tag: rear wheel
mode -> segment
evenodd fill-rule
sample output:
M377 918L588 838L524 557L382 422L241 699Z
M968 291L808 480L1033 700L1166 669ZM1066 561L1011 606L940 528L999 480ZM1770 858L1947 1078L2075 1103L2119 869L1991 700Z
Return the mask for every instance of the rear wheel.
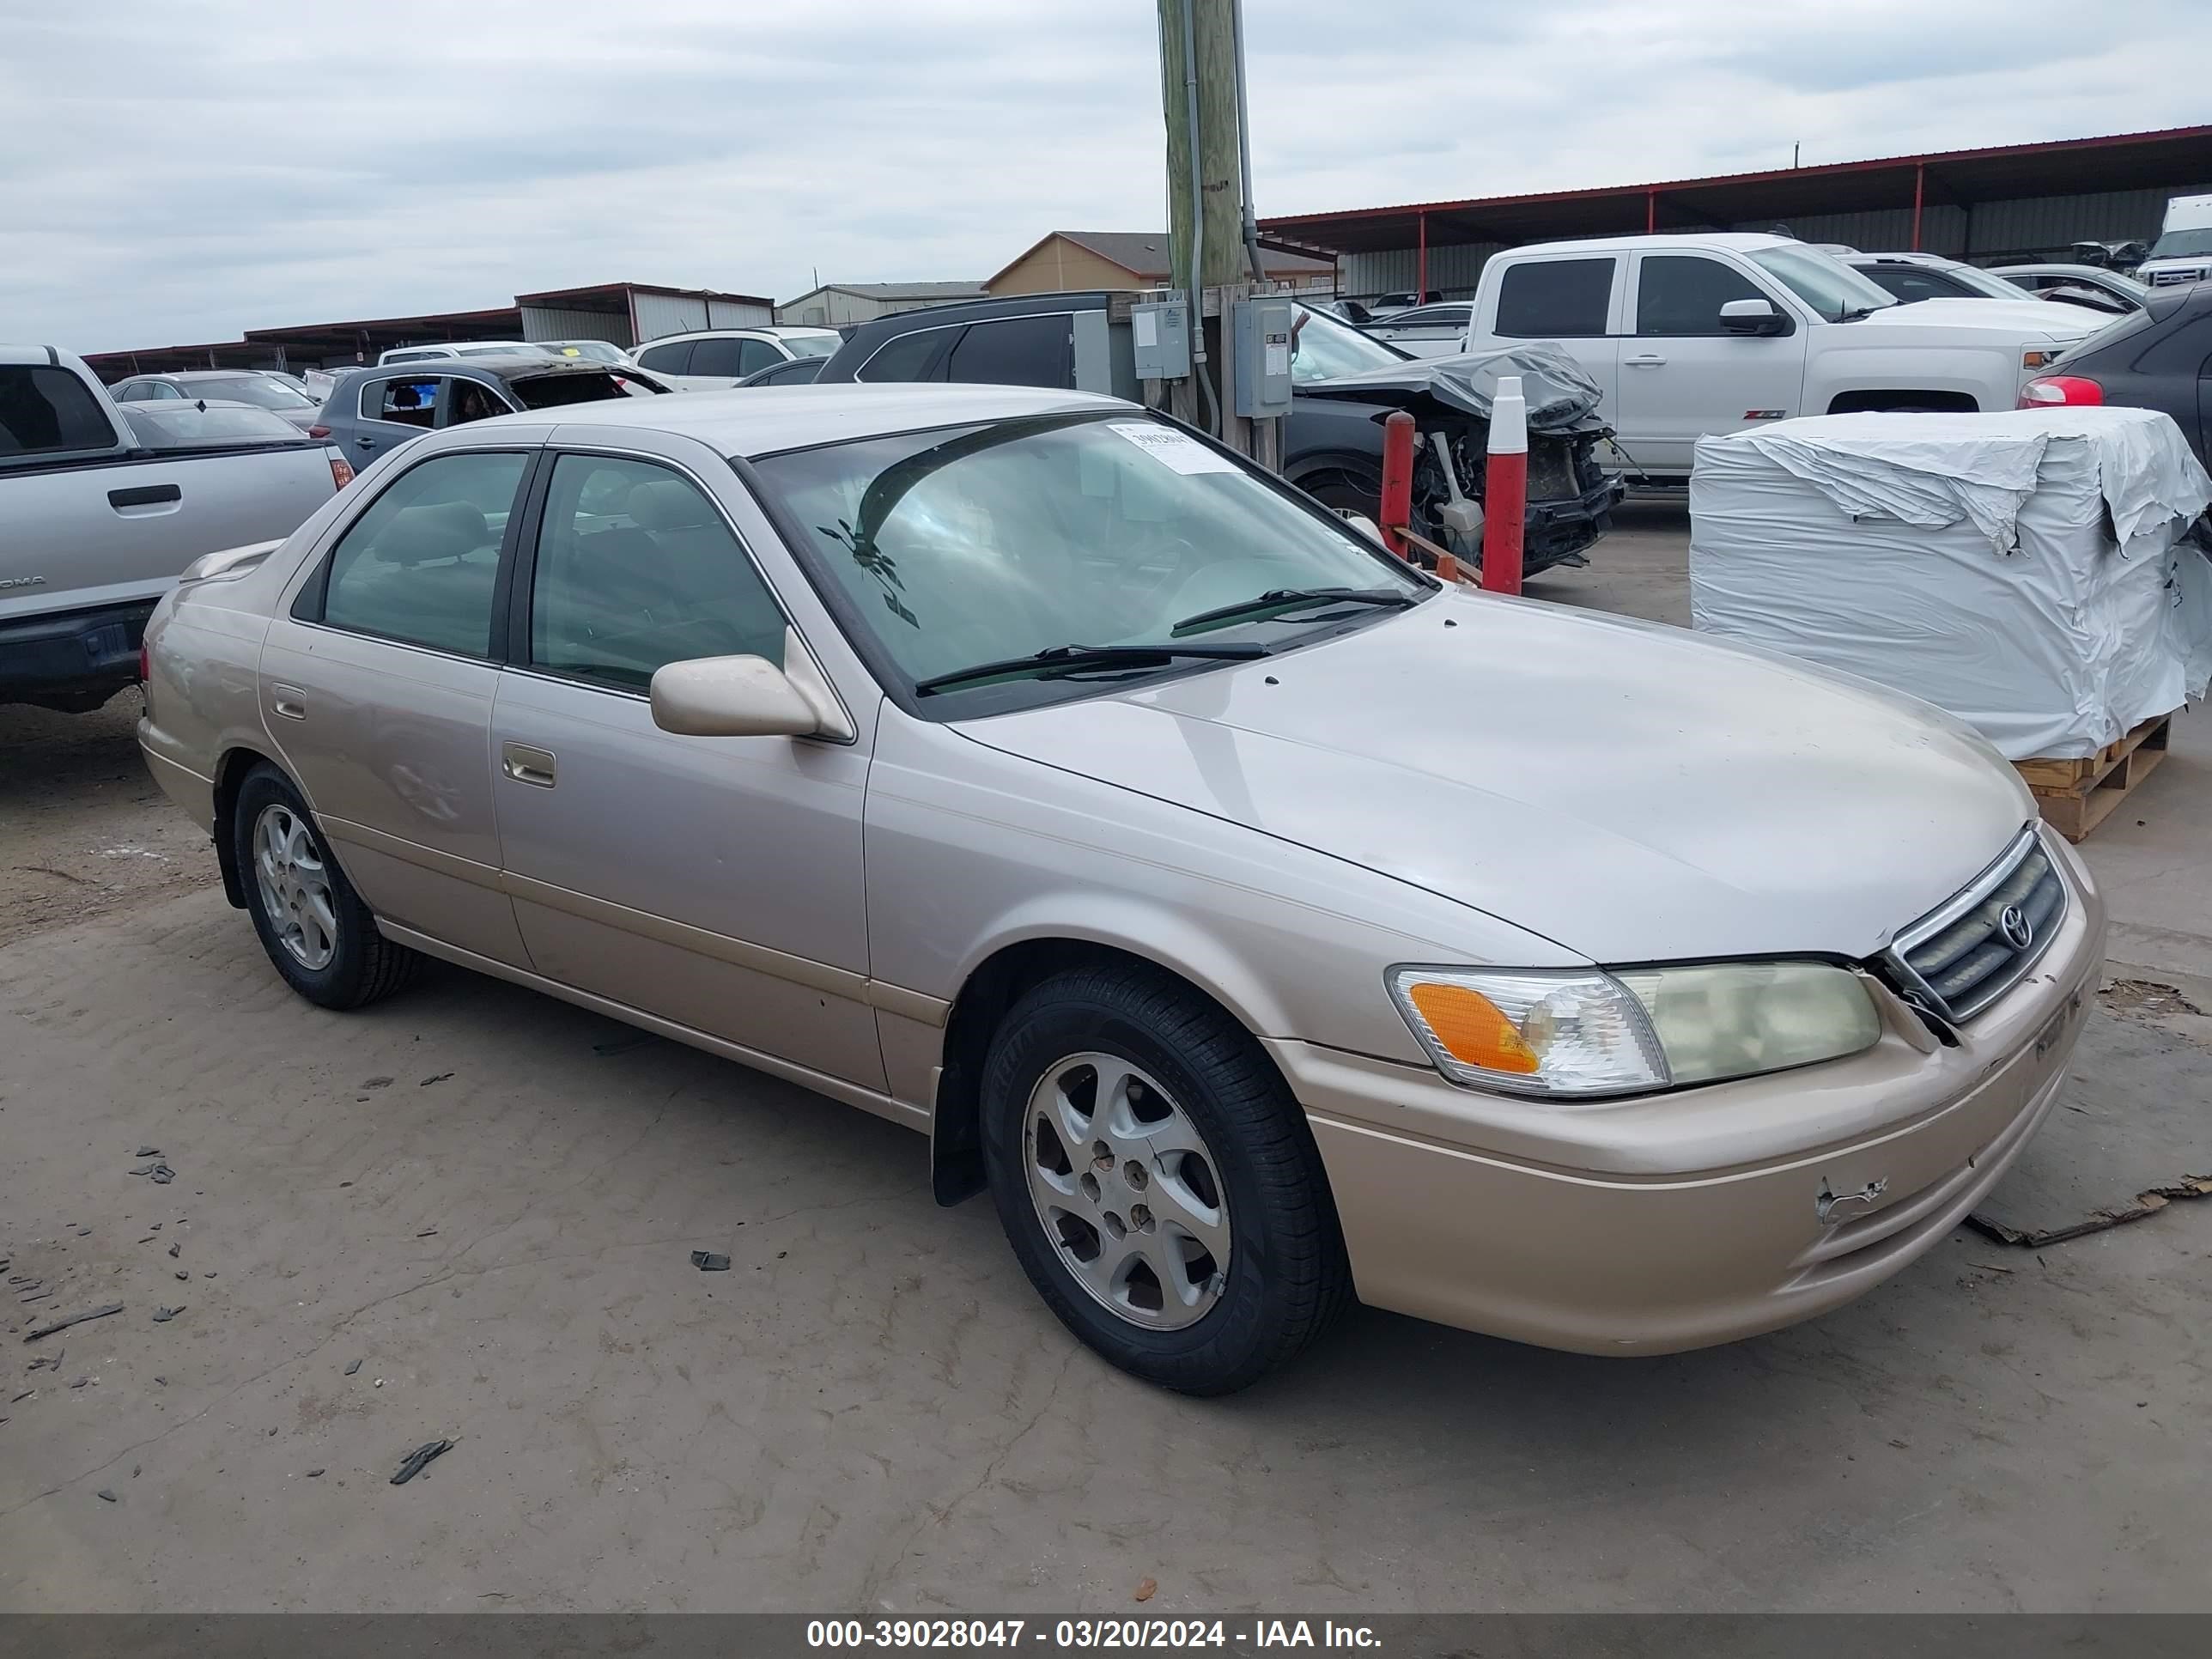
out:
M255 928L273 965L296 993L321 1006L341 1010L357 1007L391 994L410 979L421 960L417 954L385 939L332 856L303 800L289 781L272 766L257 766L240 784L231 816L234 851Z
M1111 1363L1151 1382L1202 1395L1239 1389L1294 1355L1318 1335L1349 1297L1349 1273L1317 1154L1300 1110L1257 1043L1220 1008L1164 973L1110 965L1064 973L1036 987L1010 1012L994 1036L983 1080L986 1169L995 1203L1012 1248L1041 1296L1071 1330Z

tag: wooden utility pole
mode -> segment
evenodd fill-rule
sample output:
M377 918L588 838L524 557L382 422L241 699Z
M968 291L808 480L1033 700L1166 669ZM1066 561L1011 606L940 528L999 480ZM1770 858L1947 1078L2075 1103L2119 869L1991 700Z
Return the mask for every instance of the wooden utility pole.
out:
M1190 294L1194 344L1204 343L1203 373L1223 400L1222 300L1208 306L1205 291L1247 284L1252 276L1242 236L1236 45L1232 0L1158 0L1170 213L1170 288L1191 290L1193 241L1199 243L1198 291ZM1194 379L1176 384L1171 395L1176 413L1199 424L1224 424L1209 414Z

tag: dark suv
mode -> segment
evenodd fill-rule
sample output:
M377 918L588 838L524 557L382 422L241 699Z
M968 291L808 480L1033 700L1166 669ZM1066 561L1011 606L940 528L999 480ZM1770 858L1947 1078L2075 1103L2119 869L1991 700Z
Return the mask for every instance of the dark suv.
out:
M1379 510L1383 422L1393 409L1408 409L1419 423L1413 528L1470 562L1478 562L1488 418L1481 364L1470 358L1417 359L1316 308L1301 304L1295 337L1293 410L1283 423L1283 476L1328 505L1376 516ZM1065 387L1139 399L1129 313L1135 294L1091 290L968 302L896 314L860 325L820 368L816 382L957 381ZM1595 415L1598 388L1590 384L1586 397L1529 398L1531 438L1523 570L1587 562L1582 553L1605 533L1623 489L1597 465L1595 447L1610 431ZM1516 348L1538 370L1580 374L1549 346Z

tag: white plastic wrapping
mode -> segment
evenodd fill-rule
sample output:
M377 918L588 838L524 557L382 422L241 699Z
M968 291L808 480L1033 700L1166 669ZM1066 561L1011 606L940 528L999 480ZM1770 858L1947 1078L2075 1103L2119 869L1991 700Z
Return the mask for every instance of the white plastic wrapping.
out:
M2142 409L2069 408L1971 415L1880 413L1816 417L1698 441L1691 484L1692 625L1874 680L1935 703L1975 726L2009 758L2087 757L2138 723L2203 696L2212 675L2212 566L2184 533L2212 501L2212 483L2169 416Z

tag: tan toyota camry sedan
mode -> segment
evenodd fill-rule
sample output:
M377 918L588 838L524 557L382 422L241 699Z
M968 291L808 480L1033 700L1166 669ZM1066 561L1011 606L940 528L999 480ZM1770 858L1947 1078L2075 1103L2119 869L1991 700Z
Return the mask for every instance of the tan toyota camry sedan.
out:
M342 1009L396 992L426 954L510 980L750 1065L926 1132L942 1201L989 1189L1014 1252L1058 1317L1116 1365L1194 1393L1237 1389L1308 1344L1347 1299L1592 1354L1674 1351L1760 1332L1837 1307L1912 1261L1996 1182L2050 1110L2102 958L2103 905L2075 854L2042 832L2014 772L1955 721L1875 689L1668 629L1439 587L1291 489L1127 404L1030 388L871 386L708 393L492 420L428 434L382 459L287 541L202 560L152 622L143 750L165 790L213 835L228 892L301 995Z

